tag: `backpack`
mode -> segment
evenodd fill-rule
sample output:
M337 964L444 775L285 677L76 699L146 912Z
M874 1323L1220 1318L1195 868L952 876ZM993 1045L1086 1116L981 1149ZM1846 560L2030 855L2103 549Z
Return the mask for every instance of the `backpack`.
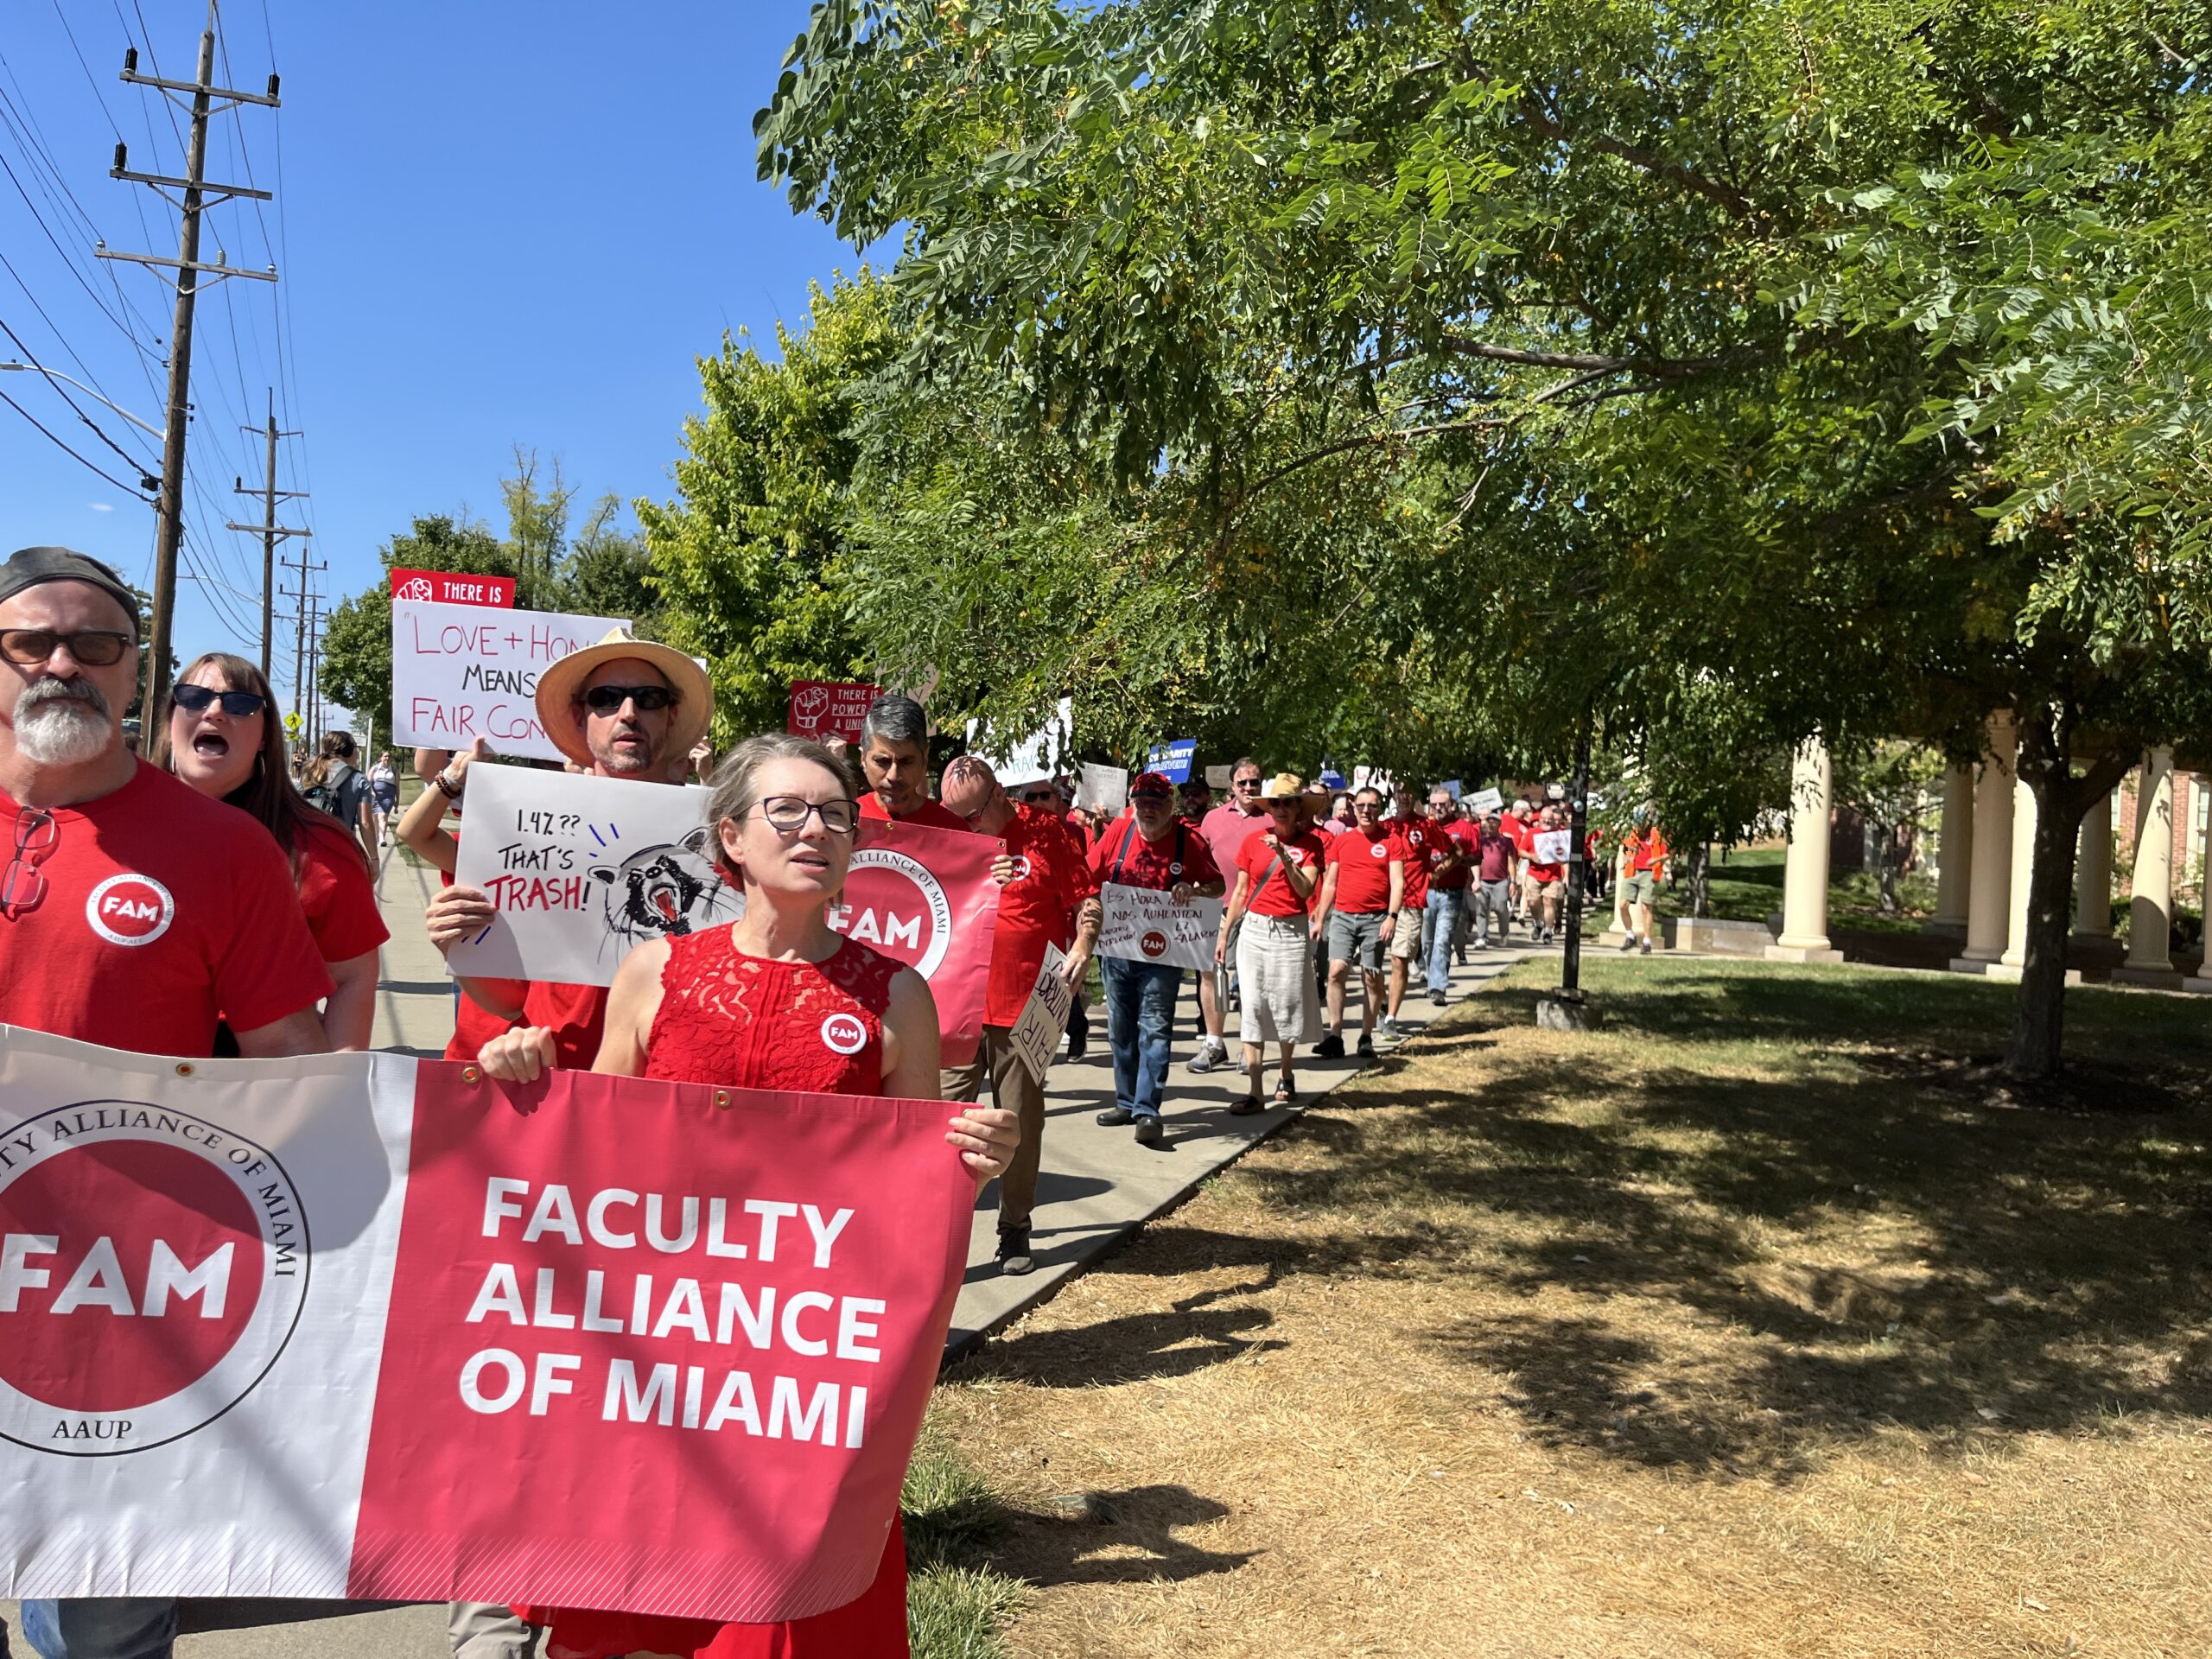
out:
M308 804L344 823L347 821L342 809L346 787L355 775L353 767L340 761L328 772L321 781L306 789L302 794Z

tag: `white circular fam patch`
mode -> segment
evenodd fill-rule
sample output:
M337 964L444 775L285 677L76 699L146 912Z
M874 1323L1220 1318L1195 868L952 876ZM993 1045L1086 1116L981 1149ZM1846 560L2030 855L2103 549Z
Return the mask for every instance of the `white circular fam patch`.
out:
M143 874L127 873L110 876L93 889L86 900L86 918L92 929L109 942L124 946L140 946L153 942L165 933L174 919L175 906L170 892L161 883Z
M865 1025L858 1017L848 1013L840 1012L828 1015L820 1027L820 1037L825 1046L839 1055L849 1056L857 1053L866 1044L868 1036Z

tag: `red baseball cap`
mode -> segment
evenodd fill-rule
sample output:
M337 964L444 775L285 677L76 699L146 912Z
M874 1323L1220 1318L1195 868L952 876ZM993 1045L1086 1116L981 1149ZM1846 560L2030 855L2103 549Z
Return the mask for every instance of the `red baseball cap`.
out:
M1131 795L1149 793L1173 796L1175 786L1165 775L1155 771L1147 771L1138 775L1132 782L1130 787Z

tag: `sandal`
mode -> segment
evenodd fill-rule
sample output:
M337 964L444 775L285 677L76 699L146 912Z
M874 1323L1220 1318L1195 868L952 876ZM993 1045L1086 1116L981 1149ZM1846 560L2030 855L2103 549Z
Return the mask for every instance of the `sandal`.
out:
M1267 1107L1260 1095L1254 1093L1248 1095L1230 1108L1230 1114L1233 1116L1248 1116L1257 1115L1266 1110Z
M1294 1080L1286 1078L1280 1080L1274 1098L1275 1103L1281 1104L1294 1103L1297 1098L1297 1092Z

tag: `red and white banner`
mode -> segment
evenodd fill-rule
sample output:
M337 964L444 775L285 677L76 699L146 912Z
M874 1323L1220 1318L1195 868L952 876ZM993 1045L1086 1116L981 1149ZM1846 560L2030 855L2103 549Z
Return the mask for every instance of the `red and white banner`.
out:
M994 836L884 821L863 821L861 843L852 857L841 899L829 912L830 927L918 970L929 982L938 1014L944 1064L962 1065L972 1058L980 1039L1000 893L989 868L1005 845Z
M857 744L867 711L883 693L881 688L872 683L804 681L792 683L787 723L788 732L819 741L834 734Z
M0 1027L0 1596L211 1595L513 1601L748 1622L802 1618L854 1600L875 1576L964 1267L973 1194L936 1103L719 1090L563 1071L525 1089L471 1080L461 1067L378 1052L282 1061L174 1062Z
M423 602L472 605L512 608L515 601L516 582L513 577L435 572L395 567L389 574L392 598Z

